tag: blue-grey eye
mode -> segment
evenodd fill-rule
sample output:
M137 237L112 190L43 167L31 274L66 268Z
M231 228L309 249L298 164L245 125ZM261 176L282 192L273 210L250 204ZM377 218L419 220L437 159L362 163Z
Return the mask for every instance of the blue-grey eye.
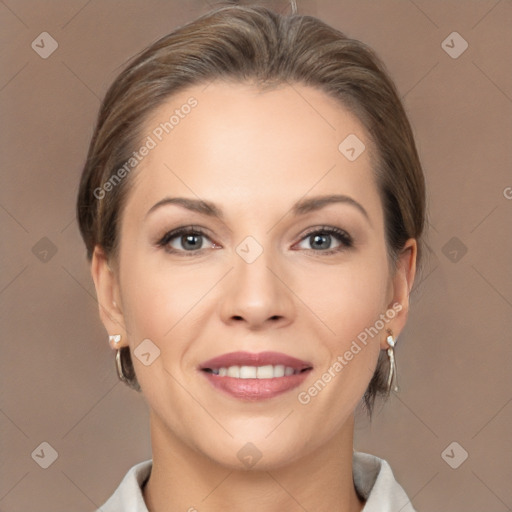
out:
M345 247L345 248L352 247L353 243L351 237L343 231L336 228L324 228L308 233L299 244L299 248L313 250L319 252L339 249Z
M180 237L176 237L176 241L181 242L181 248L187 250L196 250L202 248L203 242L203 236L196 234L188 234L186 235L181 235Z
M171 231L165 234L163 238L159 241L159 245L166 248L169 252L189 252L198 251L204 248L208 245L205 241L210 241L210 248L215 245L205 234L199 231L185 228L186 229L179 229Z
M324 250L331 249L337 247L337 246L333 247L332 245L333 241L333 237L329 234L321 234L318 233L307 236L300 244L301 248L317 250ZM304 242L308 242L309 246L303 246ZM340 245L340 241L337 241L338 246Z

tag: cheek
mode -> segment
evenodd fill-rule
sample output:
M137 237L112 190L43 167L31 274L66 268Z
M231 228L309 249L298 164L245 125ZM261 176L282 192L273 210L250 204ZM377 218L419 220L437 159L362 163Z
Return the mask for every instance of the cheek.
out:
M211 279L197 268L183 266L178 269L160 265L147 256L141 257L134 256L125 258L126 273L121 276L125 320L129 329L135 336L159 340L164 340L172 336L172 329L185 318L187 314L203 297L211 286Z
M150 264L152 258L133 255L124 260L125 275L121 274L123 313L133 357L133 361L138 380L146 397L155 409L163 411L166 406L162 399L169 394L176 398L181 396L179 387L169 375L175 375L194 338L187 328L193 315L195 305L207 291L210 281L203 279L191 270L162 268L159 264ZM150 340L158 349L150 348L149 353L159 354L148 366L142 360L137 358L137 349L142 341L146 339ZM168 393L161 393L165 389Z
M319 407L335 403L340 419L346 409L355 406L364 392L373 374L380 351L380 344L385 334L386 323L379 319L385 318L388 278L387 267L376 257L370 266L368 261L350 265L324 276L317 275L316 286L311 286L304 293L309 294L311 307L330 329L323 329L323 344L328 353L321 371L325 372L321 380L334 384L328 384L329 389L318 402Z
M312 279L305 280L300 297L307 297L307 303L322 323L308 315L316 325L317 336L324 351L324 363L319 371L321 383L326 383L326 389L318 394L323 396L314 399L320 414L332 414L333 407L337 412L332 416L333 421L324 428L334 428L344 420L346 412L357 405L373 374L380 351L380 343L385 335L385 324L377 321L386 310L387 302L388 271L385 259L379 256L381 251L376 251L371 256L351 259L349 263L317 270ZM315 387L311 395L305 390L307 398L317 392Z
M307 277L299 277L299 295L310 308L336 335L332 338L348 340L355 336L366 327L373 324L380 314L385 312L389 276L387 272L386 262L379 257L359 258L355 257L348 261L335 266L316 267L314 271L308 273Z

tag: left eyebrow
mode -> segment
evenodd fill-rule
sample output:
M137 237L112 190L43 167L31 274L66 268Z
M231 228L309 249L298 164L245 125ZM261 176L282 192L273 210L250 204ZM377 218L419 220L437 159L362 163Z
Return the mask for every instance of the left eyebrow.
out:
M364 207L358 202L349 196L343 195L328 195L326 196L317 196L299 201L292 207L292 214L296 216L305 214L314 211L316 211L330 204L339 203L344 203L353 206L361 212L371 226L371 222L368 214Z

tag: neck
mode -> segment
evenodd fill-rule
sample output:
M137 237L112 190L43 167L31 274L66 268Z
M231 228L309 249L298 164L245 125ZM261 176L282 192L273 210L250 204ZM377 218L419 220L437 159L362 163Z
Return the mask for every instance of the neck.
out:
M145 501L149 512L208 511L212 510L258 512L262 510L270 512L286 510L291 512L309 510L347 512L360 512L365 504L358 497L354 487L352 473L353 437L354 418L352 414L344 426L326 445L286 465L258 471L257 465L250 470L236 470L224 467L202 453L192 449L178 439L152 414L151 419L151 435L153 451L153 464L150 477L143 491Z

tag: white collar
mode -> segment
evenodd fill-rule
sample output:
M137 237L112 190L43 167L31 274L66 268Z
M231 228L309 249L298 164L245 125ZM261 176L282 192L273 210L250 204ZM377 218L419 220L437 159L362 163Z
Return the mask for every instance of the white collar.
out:
M389 465L385 460L370 454L353 451L353 479L356 490L366 501L362 512L416 512L400 484L396 481ZM143 497L141 487L150 474L152 466L152 459L134 465L127 473L117 489L105 504L96 511L98 512L148 512Z

